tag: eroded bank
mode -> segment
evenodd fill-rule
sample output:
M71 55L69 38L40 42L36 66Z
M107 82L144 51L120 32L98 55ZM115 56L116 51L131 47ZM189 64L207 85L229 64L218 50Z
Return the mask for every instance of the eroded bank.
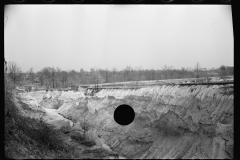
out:
M125 157L130 158L233 158L233 144L234 140L233 133L233 90L233 85L191 85L187 86L173 85L165 85L156 87L149 87L133 90L102 90L92 97L86 96L78 92L51 92L39 94L33 93L31 95L39 100L39 104L43 107L50 108L54 106L57 112L66 118L73 119L77 122L82 122L84 117L92 126L89 131L96 137L101 137L104 141L112 150ZM121 126L114 121L113 114L117 106L123 104L127 104L132 106L135 112L135 119L129 126Z

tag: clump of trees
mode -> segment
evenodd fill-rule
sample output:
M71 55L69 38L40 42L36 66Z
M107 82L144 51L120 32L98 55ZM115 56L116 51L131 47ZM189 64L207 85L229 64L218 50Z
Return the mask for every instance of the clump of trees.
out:
M15 62L11 61L7 63L7 70L6 68L7 72L6 70L8 77L14 82L12 83L17 84L22 80L23 76L22 78L22 72L20 66Z
M234 70L233 67L229 67L227 66L221 65L219 69L219 76L222 77L230 75L233 75L234 74Z
M141 81L156 80L173 79L192 78L203 77L224 76L233 75L233 67L228 67L223 65L219 68L214 69L210 69L202 68L198 61L194 68L187 68L175 69L174 67L165 65L160 69L156 70L152 69L144 69L141 67L135 67L127 66L123 69L119 70L115 67L111 69L91 68L89 72L81 68L80 71L71 70L69 71L65 71L58 67L43 67L40 71L36 72L33 71L33 68L31 68L27 71L29 82L33 84L37 78L40 86L44 86L48 88L59 88L72 87L87 84L94 84L95 90L99 90L98 89L99 84L104 83L109 83L131 81ZM8 76L15 84L21 81L26 73L23 73L18 65L14 62L8 62L7 67L7 72Z

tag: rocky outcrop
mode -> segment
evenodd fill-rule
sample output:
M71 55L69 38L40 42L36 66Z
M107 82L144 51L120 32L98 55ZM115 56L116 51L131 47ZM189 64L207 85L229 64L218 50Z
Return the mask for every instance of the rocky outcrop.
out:
M71 117L80 122L83 120L83 115L86 115L88 122L92 125L91 130L96 133L104 139L106 144L121 155L130 158L231 158L233 154L233 86L229 85L215 86L200 85L182 86L176 85L170 86L170 85L155 87L150 87L134 90L101 90L95 97L89 98L80 98L73 102L69 102L62 105L58 110L59 113L67 117ZM136 114L133 123L127 126L122 126L116 123L113 117L114 109L121 104L127 104L133 107Z

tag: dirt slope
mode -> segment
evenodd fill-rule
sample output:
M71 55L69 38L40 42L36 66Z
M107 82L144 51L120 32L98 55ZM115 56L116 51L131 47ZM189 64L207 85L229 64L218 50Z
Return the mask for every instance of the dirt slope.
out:
M57 112L64 116L78 121L82 121L83 115L87 115L86 118L92 126L90 132L94 133L102 138L111 149L117 152L121 155L128 158L233 158L233 143L234 139L233 134L233 86L229 85L215 85L210 86L204 85L191 85L187 86L173 85L164 85L166 86L150 87L134 90L102 90L93 97L76 96L76 98L70 98L72 93L65 97L64 102L58 109ZM120 126L115 122L113 117L114 109L121 104L127 104L133 107L136 115L133 123L127 126Z

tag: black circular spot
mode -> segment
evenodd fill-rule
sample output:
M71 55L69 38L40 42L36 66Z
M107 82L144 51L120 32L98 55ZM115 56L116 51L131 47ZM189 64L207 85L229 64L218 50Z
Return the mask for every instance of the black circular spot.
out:
M133 121L135 117L135 113L132 107L128 105L124 104L119 106L115 109L114 114L114 119L118 124L123 125L128 125L133 122Z

